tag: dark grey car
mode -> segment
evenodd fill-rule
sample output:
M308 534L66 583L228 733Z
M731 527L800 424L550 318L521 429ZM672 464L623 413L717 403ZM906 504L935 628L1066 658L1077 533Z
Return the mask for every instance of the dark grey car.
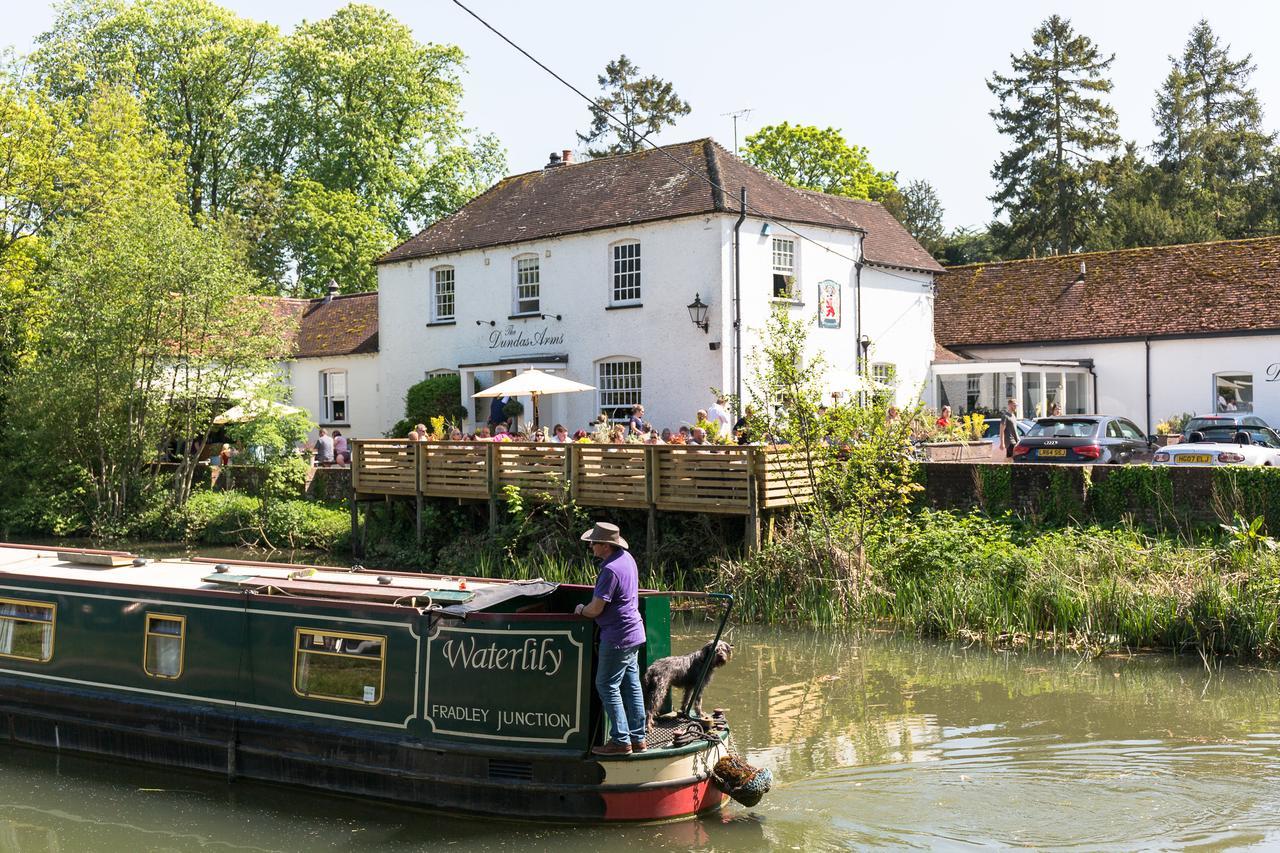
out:
M1014 462L1028 462L1094 464L1120 464L1150 460L1153 452L1153 444L1136 425L1123 417L1098 415L1073 415L1037 419L1030 431L1022 438L1014 449L1013 458Z

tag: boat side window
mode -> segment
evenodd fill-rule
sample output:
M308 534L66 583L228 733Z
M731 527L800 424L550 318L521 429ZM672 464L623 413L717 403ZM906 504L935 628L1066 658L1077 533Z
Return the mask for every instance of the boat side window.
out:
M295 633L294 692L301 697L370 705L379 704L382 699L385 677L385 637L305 628L297 628Z
M184 663L185 629L185 617L159 614L146 614L143 670L147 675L158 678L175 679L181 675Z
M52 658L56 617L56 604L10 599L0 599L0 656L38 662L47 662Z

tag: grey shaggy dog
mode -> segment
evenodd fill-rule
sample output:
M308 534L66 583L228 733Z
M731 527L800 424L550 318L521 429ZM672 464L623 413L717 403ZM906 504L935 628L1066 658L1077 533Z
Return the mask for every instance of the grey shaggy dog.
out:
M683 689L685 698L695 685L708 658L714 656L707 678L708 685L715 670L727 663L732 655L733 647L728 641L709 642L701 648L689 654L662 658L655 661L648 667L643 677L643 688L646 711L646 726L652 730L654 718L670 690L677 687ZM691 710L697 715L702 716L701 695Z

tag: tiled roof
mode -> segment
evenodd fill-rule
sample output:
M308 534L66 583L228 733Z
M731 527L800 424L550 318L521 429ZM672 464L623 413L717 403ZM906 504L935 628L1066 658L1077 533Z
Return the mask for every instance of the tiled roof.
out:
M738 212L737 189L746 186L750 207L780 221L868 231L863 253L868 261L882 265L933 271L942 269L881 205L796 189L745 163L709 138L540 170L505 178L460 209L380 257L379 264L691 215ZM713 189L708 180L726 190Z
M292 314L298 318L298 335L294 358L324 357L376 353L378 349L378 294L374 292L336 296L326 304L325 299L279 299L280 311Z
M960 362L968 360L963 356L938 344L935 339L935 350L933 358L933 362Z
M936 278L935 339L945 347L956 347L1048 341L1095 340L1280 329L1280 237L1262 238L1092 253L952 267ZM1085 265L1084 281L1078 281L1082 261Z

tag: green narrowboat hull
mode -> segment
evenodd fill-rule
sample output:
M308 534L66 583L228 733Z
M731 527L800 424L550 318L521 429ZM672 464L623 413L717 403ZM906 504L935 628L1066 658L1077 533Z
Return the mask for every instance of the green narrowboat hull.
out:
M23 561L20 549L0 547L0 735L12 743L122 759L449 811L557 821L665 820L691 816L722 806L725 797L711 784L710 769L725 750L727 727L675 747L670 730L654 731L655 747L642 754L607 760L589 754L605 723L592 687L593 625L572 615L573 604L589 599L590 588L547 585L525 588L469 579L476 598L494 602L469 612L450 604L468 594L445 590L445 579L407 575L381 576L383 598L372 576L297 578L307 567L232 566L236 572L275 572L281 579L220 582L211 564L165 561L127 569L87 569L44 552ZM643 598L651 659L669 651L669 602L662 596ZM410 604L389 598L398 586L426 585ZM350 584L351 593L330 594L320 583ZM161 578L170 570L187 581L167 585Z

